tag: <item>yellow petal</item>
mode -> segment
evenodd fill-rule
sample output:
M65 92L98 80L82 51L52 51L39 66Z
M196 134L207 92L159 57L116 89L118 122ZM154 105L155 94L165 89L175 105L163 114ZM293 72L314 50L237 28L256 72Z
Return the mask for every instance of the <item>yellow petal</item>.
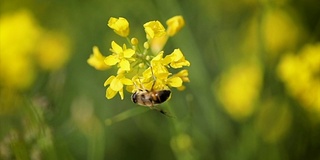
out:
M188 76L188 70L184 69L185 70L182 70L176 74L180 77Z
M164 28L162 24L158 21L151 21L144 24L145 31L147 35L148 40L149 39L151 38L164 36L166 33Z
M168 55L163 59L162 64L167 65L171 62L173 61L173 55Z
M175 16L167 20L167 22L166 22L168 26L167 30L167 34L170 36L172 36L176 34L185 24L184 20L182 16Z
M187 87L183 85L177 88L180 92L181 91L185 90L185 88Z
M163 53L165 52L162 51L158 53L157 56L152 59L152 61L158 61L163 59Z
M170 78L168 81L168 84L173 87L181 87L182 85L182 79L179 77L172 77L174 78Z
M98 70L105 70L109 68L110 68L110 66L105 64L104 60L105 58L106 57L102 55L97 46L94 46L93 49L93 53L87 61L88 64Z
M118 57L114 55L110 55L108 56L104 59L104 61L105 63L110 66L117 64L119 61Z
M148 79L152 77L152 74L150 66L149 68L145 70L142 74L144 79Z
M133 85L133 84L132 80L131 80L127 78L122 78L121 81L124 85Z
M154 33L152 29L148 27L149 28L145 28L145 31L147 35L147 39L151 39L154 38Z
M123 84L121 83L120 79L116 78L114 78L111 83L110 86L112 90L117 91L118 91L123 88Z
M128 49L123 52L125 58L131 58L135 53L136 52L132 49Z
M180 49L175 49L172 54L174 55L173 58L174 56L174 61L179 61L182 57L183 59L183 55Z
M104 86L105 86L109 85L115 77L116 76L111 76L105 81Z
M129 34L129 23L126 19L121 17L117 18L111 17L108 22L108 26L112 29L113 29L115 33L123 37L127 37Z
M130 65L129 61L128 61L124 59L122 61L121 60L119 64L121 69L127 71L131 70L130 69Z
M122 88L119 92L119 94L121 98L122 101L124 99L124 95L123 90Z
M184 66L190 66L190 62L186 60L183 61L170 63L172 64L169 65L173 68L180 68Z
M112 98L116 95L117 91L112 90L109 86L106 91L106 97L107 99L111 99Z
M112 50L113 52L119 54L123 52L123 50L121 46L119 45L114 41L113 40L111 44Z

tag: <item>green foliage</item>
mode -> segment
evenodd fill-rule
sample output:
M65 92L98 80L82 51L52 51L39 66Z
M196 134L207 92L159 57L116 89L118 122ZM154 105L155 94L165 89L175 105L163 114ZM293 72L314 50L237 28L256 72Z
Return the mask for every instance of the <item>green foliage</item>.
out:
M319 159L320 137L320 81L319 77L320 69L319 47L320 39L320 4L318 0L308 0L256 1L252 0L232 1L206 0L192 1L146 0L138 1L112 0L76 1L72 0L56 1L28 1L1 1L0 39L0 159L168 159L301 159ZM98 45L102 53L110 53L109 48L111 40L121 42L107 26L108 17L124 17L130 21L130 33L134 33L138 39L144 39L145 35L142 27L145 22L156 19L163 22L174 15L182 15L186 23L182 30L168 41L165 53L170 53L175 48L179 47L190 62L189 73L190 83L186 83L186 90L182 92L172 89L172 96L169 101L160 106L174 117L168 117L146 107L137 106L127 98L122 101L118 98L107 100L103 83L115 70L99 72L87 64L87 60L92 52L92 46ZM4 21L4 17L16 14L23 13L22 19L30 25L24 25L19 21L17 29L13 33L4 32L12 17ZM30 34L19 39L21 33ZM19 68L23 68L19 74L14 74ZM32 32L26 32L28 27L33 28ZM8 45L5 35L11 38ZM12 51L5 54L7 47ZM126 91L125 97L131 97ZM21 28L26 30L20 33Z

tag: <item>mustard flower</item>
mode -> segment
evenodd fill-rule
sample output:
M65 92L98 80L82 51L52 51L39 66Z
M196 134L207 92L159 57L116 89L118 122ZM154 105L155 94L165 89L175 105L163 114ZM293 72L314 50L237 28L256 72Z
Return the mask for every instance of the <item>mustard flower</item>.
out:
M168 38L173 36L182 29L182 28L185 24L184 20L182 16L175 16L167 20L167 26L168 26L166 30L166 34L165 34L162 36L152 38L150 42L151 50L154 53L158 53L162 50L166 43L168 39Z
M170 66L173 68L180 68L184 66L190 66L190 62L186 60L180 49L175 49L170 55L166 56L164 61L170 61Z
M142 26L144 26L147 37L147 39L153 39L155 37L160 37L165 35L166 34L165 29L162 24L158 21L151 21L146 23Z
M93 49L93 53L87 61L88 64L98 70L105 70L109 68L111 67L104 62L104 61L106 57L102 55L98 47L96 46L94 46Z
M159 88L159 89L163 88L168 85L168 86L176 88L182 87L182 83L185 82L189 82L187 70L183 70L183 71L170 77L169 77L171 74L168 70L167 68L169 63L173 63L174 58L171 58L170 55L169 55L164 58L163 57L163 52L161 52L155 57L151 60L151 64L153 72L153 74L156 78L156 81L155 88ZM150 78L150 73L152 76L151 69L151 68L145 71L148 73L149 77L145 76L143 77L147 78Z
M111 42L111 50L112 54L106 57L102 56L97 47L94 47L94 52L88 60L89 64L97 69L104 68L106 66L111 67L115 66L118 68L116 76L112 75L105 81L104 86L107 87L106 92L106 98L111 100L118 92L122 100L124 97L124 87L129 92L133 93L140 89L153 90L157 91L162 90L170 90L170 88L177 88L179 91L186 87L182 84L185 82L189 82L188 73L186 69L179 71L175 71L176 74L171 73L171 70L175 70L183 67L190 66L190 62L186 60L180 49L176 49L170 54L164 57L164 53L162 49L166 42L169 36L172 36L178 32L184 25L184 20L180 15L167 20L168 27L167 31L159 21L149 21L143 25L146 33L147 40L143 43L142 50L140 50L139 41L136 37L128 37L129 33L129 23L123 18L110 18L108 25L119 35L126 38L130 47L128 47L124 43L122 47L114 41Z
M289 95L296 99L300 104L308 110L316 113L320 116L320 98L319 100L320 92L320 81L319 77L320 69L320 43L315 44L307 44L303 47L301 51L297 53L287 53L282 56L280 60L277 68L277 72L279 77L284 83L286 89Z
M106 98L109 99L113 98L116 94L118 91L121 98L122 99L124 99L123 86L124 85L133 85L133 81L127 78L121 73L116 76L111 76L105 81L104 86L106 87L108 84L109 86L106 91Z
M115 33L123 37L127 37L129 34L129 25L128 21L124 18L121 17L117 18L111 17L108 22L108 26L112 29L113 29Z
M45 32L47 33L43 36L42 36L40 40L37 44L37 49L36 58L38 62L40 67L45 70L52 71L57 70L63 67L65 63L69 60L71 54L70 49L70 42L69 38L65 35L61 33L55 32Z
M167 30L167 34L170 36L174 36L175 34L181 30L181 29L185 24L184 20L182 16L175 16L171 18L166 21L166 23L168 26Z
M182 70L179 72L173 75L172 77L179 77L182 81L183 82L190 82L189 78L188 77L188 70L184 69L185 70ZM186 86L182 85L176 88L179 90L183 90L186 88L184 87Z
M142 83L145 88L149 90L163 90L167 88L167 82L168 76L171 74L167 71L168 70L160 65L158 65L151 68L152 67L150 67L144 71L142 75L143 75L143 79Z
M134 61L134 58L130 58L135 54L135 51L132 49L126 49L126 45L124 43L123 47L119 46L116 42L112 41L111 45L112 47L111 52L112 50L113 54L106 57L104 61L106 64L107 65L112 66L118 64L119 64L121 70L128 71L130 70L130 64L129 60L132 61Z
M185 70L182 70L173 76L180 77L181 78L183 82L190 82L190 81L188 77L188 70L184 69Z

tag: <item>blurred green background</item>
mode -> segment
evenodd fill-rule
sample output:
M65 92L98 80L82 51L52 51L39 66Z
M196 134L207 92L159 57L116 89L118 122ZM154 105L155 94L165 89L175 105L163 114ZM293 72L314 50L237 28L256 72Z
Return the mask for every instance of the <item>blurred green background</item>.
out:
M196 1L186 0L130 0L91 0L1 0L0 37L0 159L159 159L221 159L225 160L242 159L291 159L320 159L320 0L314 0L200 0ZM142 25L149 20L158 20L164 24L167 19L176 15L182 15L186 22L185 27L174 37L169 40L164 52L170 53L176 48L180 48L190 62L189 75L191 82L186 84L187 88L182 92L174 90L170 101L161 106L177 118L169 118L149 109L135 105L130 100L130 94L126 93L123 101L117 96L110 101L105 98L104 81L116 70L98 71L88 65L87 60L92 52L92 46L97 45L105 56L109 54L111 40L121 41L120 37L107 27L107 22L110 17L124 17L130 22L130 35L143 39L145 35Z

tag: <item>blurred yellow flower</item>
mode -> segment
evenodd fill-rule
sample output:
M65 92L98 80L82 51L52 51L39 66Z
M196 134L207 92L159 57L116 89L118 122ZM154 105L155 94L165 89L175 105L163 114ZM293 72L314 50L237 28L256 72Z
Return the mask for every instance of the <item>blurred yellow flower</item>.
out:
M165 29L162 24L158 21L151 21L149 22L148 22L143 25L145 29L147 39L152 39L156 37L160 37L165 35L166 34Z
M40 69L50 71L60 68L68 60L70 52L69 51L69 42L67 38L61 34L49 32L44 28L38 25L31 12L27 10L15 11L17 12L3 14L0 18L0 97L1 101L0 106L2 112L13 111L18 107L22 107L21 103L23 102L22 97L22 93L32 87L35 80Z
M40 67L45 70L54 71L52 70L57 70L63 67L64 64L69 60L70 54L70 42L68 38L64 35L60 33L46 32L41 38L41 39L38 44L36 57Z
M177 136L173 137L172 138L170 141L170 145L172 149L176 152L185 152L192 149L193 148L193 144L192 139L189 134L183 133L178 134Z
M167 34L170 36L174 36L175 34L181 30L181 29L185 24L183 17L179 15L180 16L175 16L167 20L166 23L168 26L167 30Z
M274 56L285 50L290 49L292 49L297 44L298 40L302 38L301 35L301 30L299 26L299 23L296 23L296 20L287 12L283 10L277 9L273 9L275 10L267 10L267 11L262 22L262 26L263 36L265 44L266 49L271 56Z
M262 82L262 72L258 64L250 63L252 64L242 64L234 66L227 72L222 75L219 83L217 87L216 94L218 99L222 104L228 114L233 118L237 120L242 120L248 117L253 113L254 109L254 105L259 95Z
M94 46L93 49L93 54L91 54L89 59L87 61L88 64L98 70L105 70L111 67L104 62L104 61L106 57L102 55L98 47L96 46Z
M108 26L112 29L113 29L115 33L123 37L127 37L129 35L130 29L129 30L129 25L128 21L124 18L121 17L117 18L111 17L108 22Z
M320 80L319 76L320 70L320 43L318 43L313 45L309 44L302 49L299 54L288 53L283 56L280 61L277 70L280 78L284 83L289 94L296 98L304 107L311 111L317 111L314 113L320 114Z
M292 114L289 106L281 101L277 101L273 99L267 99L262 102L260 106L257 114L257 118L254 122L255 124L255 128L259 134L260 134L264 141L271 143L276 143L286 136L291 126L292 122Z
M1 85L12 88L19 89L26 89L31 85L35 78L36 74L35 69L33 63L33 55L41 34L42 34L42 28L40 28L29 11L23 10L18 12L11 14L2 15L0 19L0 28L1 32L0 37L0 77ZM23 75L23 78L20 77Z
M111 52L112 50L113 54L106 57L104 61L106 64L107 65L112 66L118 64L119 64L119 67L121 70L128 71L130 70L130 65L129 60L131 61L135 61L133 60L135 59L131 58L135 53L136 52L132 49L127 49L125 44L123 47L119 46L116 42L112 41L111 45L112 47Z

